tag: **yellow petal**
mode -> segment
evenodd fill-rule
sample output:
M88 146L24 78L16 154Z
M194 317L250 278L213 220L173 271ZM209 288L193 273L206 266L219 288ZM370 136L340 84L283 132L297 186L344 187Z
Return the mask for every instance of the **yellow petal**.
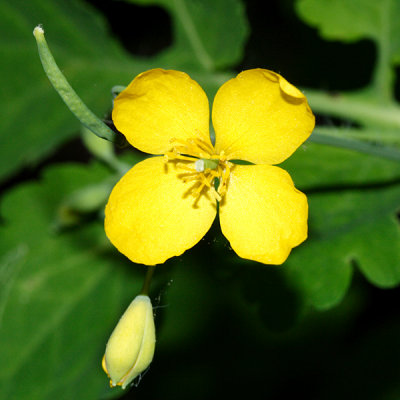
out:
M105 231L110 240L118 250L134 262L150 265L162 263L171 257L179 255L196 244L205 234L209 229L216 215L216 202L214 198L205 193L200 196L197 201L189 194L191 183L184 183L180 177L183 171L176 168L175 163L171 162L165 164L162 157L153 157L136 164L131 170L126 173L113 189L106 207Z
M138 75L125 90L120 93L115 100L112 115L113 122L118 130L123 133L130 144L142 151L153 154L163 154L171 148L171 139L175 138L182 140L200 138L210 143L209 134L209 103L206 95L200 86L185 73L171 70L154 69Z
M226 194L220 207L220 220L222 232L230 242L232 248L240 257L257 261L267 264L282 264L288 256L292 248L300 244L307 236L307 222L308 208L306 196L295 188L289 174L281 168L267 165L255 165L245 166L235 165L231 173Z
M304 95L281 76L271 71L260 69L254 69L242 72L235 78L228 81L219 89L214 100L212 115L213 123L216 134L216 149L218 154L222 150L232 159L240 159L260 164L278 164L291 155L310 135L315 125L315 120Z

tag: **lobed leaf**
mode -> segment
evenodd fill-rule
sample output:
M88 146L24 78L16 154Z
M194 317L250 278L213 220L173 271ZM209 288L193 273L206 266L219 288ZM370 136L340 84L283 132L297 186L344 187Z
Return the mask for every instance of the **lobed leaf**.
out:
M202 69L210 71L234 65L241 60L244 44L249 32L247 21L243 4L238 0L221 0L217 1L207 0L128 0L133 3L144 5L159 5L169 11L173 22L174 46L166 50L159 58L160 63L179 67L185 70Z
M304 21L318 29L322 37L332 40L339 40L351 42L365 38L373 39L378 42L387 42L391 60L395 63L400 63L400 22L398 16L400 12L400 2L397 0L383 0L379 1L371 0L298 0L296 4L298 14Z
M400 185L393 183L368 188L356 187L350 190L314 193L309 196L310 215L309 220L309 239L294 251L285 264L294 283L302 289L309 301L318 308L329 308L340 302L348 289L352 274L353 267L358 267L364 275L371 283L384 288L394 287L400 283L400 227L396 214L399 210Z
M310 142L306 142L290 157L280 166L289 171L296 186L305 192L319 188L325 190L329 189L334 190L338 188L350 188L356 185L364 187L385 182L389 183L400 179L400 170L398 166L398 162L382 158L356 152L346 149L327 146Z

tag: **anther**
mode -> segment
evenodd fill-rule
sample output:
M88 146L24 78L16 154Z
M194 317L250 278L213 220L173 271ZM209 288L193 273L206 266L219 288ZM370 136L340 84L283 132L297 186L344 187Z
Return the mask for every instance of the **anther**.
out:
M176 162L176 167L183 170L188 171L191 173L196 172L197 172L192 166L191 164L178 162L177 164Z
M217 191L212 187L210 189L215 198L218 202L220 202L222 198L221 197Z

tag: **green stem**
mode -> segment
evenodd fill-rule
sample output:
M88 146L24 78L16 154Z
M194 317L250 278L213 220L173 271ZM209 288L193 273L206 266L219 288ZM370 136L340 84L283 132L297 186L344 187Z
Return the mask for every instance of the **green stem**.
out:
M184 0L174 0L173 4L178 18L179 19L186 34L186 36L197 58L200 63L206 70L210 71L214 69L214 63L212 59L205 48L203 43L204 39L199 33L188 11Z
M400 136L399 131L393 130L380 129L356 128L352 127L330 126L317 126L314 131L314 133L337 137L347 139L353 139L357 140L366 141L378 142L389 146L394 145L400 145Z
M118 134L113 131L93 113L88 108L79 97L70 85L58 67L44 37L44 30L38 25L33 32L36 40L41 61L45 72L51 83L73 114L77 117L80 122L95 134L101 138L108 140L119 145L124 144L125 138L120 134Z
M337 136L333 136L320 132L317 127L313 133L308 140L312 142L331 146L340 147L359 152L381 157L395 161L400 162L400 151L397 150L391 147L383 146L357 140L344 138L341 138Z
M311 107L314 112L338 117L358 122L363 125L378 126L383 128L396 129L400 129L400 108L395 104L385 105L369 102L357 97L357 95L332 95L327 93L314 90L305 90L306 97L310 103ZM379 140L379 136L375 139Z
M149 289L152 277L156 267L157 266L153 265L147 267L147 270L145 278L142 289L140 293L142 295L148 295L149 291Z
M390 52L391 40L390 34L391 4L392 0L383 0L380 4L380 24L379 22L380 30L378 36L376 37L377 47L377 61L374 72L373 79L373 85L377 96L383 104L390 104L393 100L393 95L392 91L394 75L390 60L391 56Z

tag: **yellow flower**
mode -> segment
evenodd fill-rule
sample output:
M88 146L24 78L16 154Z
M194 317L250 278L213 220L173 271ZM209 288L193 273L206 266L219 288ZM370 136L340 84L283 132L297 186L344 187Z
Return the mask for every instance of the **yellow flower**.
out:
M107 344L105 353L102 364L104 370L110 378L110 385L114 386L118 385L125 389L127 385L149 366L153 358L155 346L155 329L151 301L147 295L138 295L131 303L120 319L117 325L111 335Z
M160 156L149 158L139 163L126 173L113 189L106 208L105 230L108 237L118 250L134 262L150 265L162 263L171 257L179 255L196 244L210 228L216 215L218 202L221 229L235 252L241 257L269 264L282 264L292 249L306 239L308 209L306 196L295 188L289 174L273 164L279 164L292 154L308 137L314 128L315 120L304 95L282 77L274 72L262 69L247 70L225 83L217 92L212 109L212 120L215 132L215 146L211 143L209 132L209 105L206 95L199 85L183 72L155 69L139 74L115 100L112 118L118 130L122 132L130 143L141 151ZM257 165L237 165L232 160L243 160ZM217 177L220 185L215 190L214 181Z

